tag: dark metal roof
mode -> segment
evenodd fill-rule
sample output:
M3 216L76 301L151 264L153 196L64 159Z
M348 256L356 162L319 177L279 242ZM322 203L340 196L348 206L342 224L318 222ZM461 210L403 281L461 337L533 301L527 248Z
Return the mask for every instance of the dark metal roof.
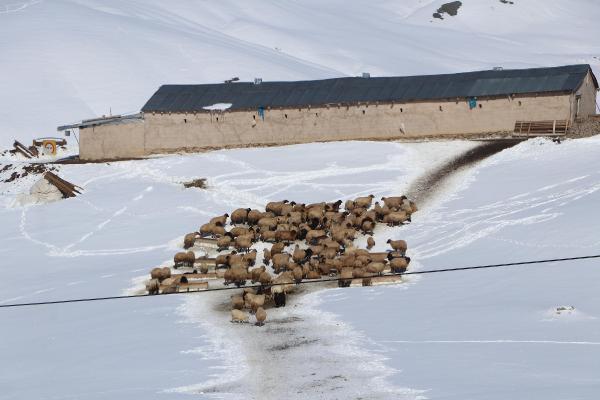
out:
M232 103L231 110L254 109L261 107L282 107L286 108L312 106L328 104L368 102L403 102L425 100L496 96L517 94L561 92L573 92L578 89L586 75L591 69L588 64L546 68L499 70L492 70L450 74L401 77L377 77L369 78L351 77L306 81L247 83L249 82L233 83L188 85L162 85L142 108L142 112L190 112L207 111L202 108L219 103ZM592 72L596 88L598 84Z

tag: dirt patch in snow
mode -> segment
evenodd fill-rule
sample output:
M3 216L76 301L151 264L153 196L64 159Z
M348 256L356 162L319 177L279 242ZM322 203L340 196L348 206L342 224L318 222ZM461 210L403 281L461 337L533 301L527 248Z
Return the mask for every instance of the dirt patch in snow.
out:
M450 177L466 168L471 166L478 162L503 150L511 147L521 142L521 140L495 140L497 141L484 142L480 145L461 154L419 178L410 186L407 192L407 196L421 206L425 204L436 195Z
M452 2L443 4L432 16L439 19L444 19L444 14L446 14L450 16L456 16L458 13L458 9L462 6L462 2L460 1L454 1Z

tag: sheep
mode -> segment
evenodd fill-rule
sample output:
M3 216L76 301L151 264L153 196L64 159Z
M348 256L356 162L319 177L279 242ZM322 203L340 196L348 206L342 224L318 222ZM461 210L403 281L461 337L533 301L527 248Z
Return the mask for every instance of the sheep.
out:
M290 260L290 254L286 253L280 253L272 256L273 269L277 272L283 270L287 268Z
M284 201L276 202L270 202L266 204L265 210L268 212L272 212L276 215L282 215L282 210L283 206L290 202L287 200L282 200Z
M372 249L375 245L375 241L372 236L369 236L367 239L367 249Z
M276 254L278 254L282 253L285 248L286 245L284 243L280 242L277 242L273 244L270 250L271 254L271 258L272 257Z
M179 252L175 254L174 259L174 268L177 268L182 266L185 267L192 267L194 263L195 259L195 255L193 251L189 251L187 252Z
M275 231L267 230L265 230L260 232L260 237L263 242L275 242L277 239L277 232Z
M371 262L373 262L386 263L388 259L388 253L386 252L373 252L368 254L367 256Z
M256 294L246 293L245 298L245 302L246 300L245 306L250 309L254 312L260 307L264 306L265 300L265 295L263 294Z
M263 213L257 210L249 210L247 216L247 223L250 225L256 225L259 220L262 216Z
M155 279L161 282L171 276L171 272L170 268L166 267L162 268L157 267L152 269L150 275L151 275L151 279Z
M319 279L321 278L321 274L318 272L314 270L311 270L307 273L306 278L307 279Z
M247 313L243 311L237 309L233 309L232 311L231 309L231 322L240 323L248 323L249 321L249 317Z
M401 207L402 203L406 198L406 196L401 196L399 197L382 197L381 200L383 201L385 205L391 209L398 209Z
M292 257L293 261L299 264L304 264L312 256L313 252L310 248L305 250L301 249L298 245L296 245L292 254Z
M372 262L367 265L367 269L366 269L368 273L373 274L381 275L385 268L385 264L384 264L380 262Z
M289 223L295 226L299 226L300 224L304 222L304 217L302 212L294 211L291 212L287 214L288 219L288 223Z
M222 255L217 255L215 259L215 266L216 268L223 267L227 267L229 266L229 262L230 254L220 254Z
M266 271L266 267L265 266L261 266L251 269L250 272L249 270L252 283L254 283L258 281L261 274Z
M407 259L398 257L399 258L392 258L390 261L390 267L392 272L395 273L402 273L406 272L408 265Z
M189 233L184 236L184 240L183 244L184 249L188 249L194 246L198 233L196 232L192 232L194 233Z
M263 251L263 261L266 265L270 265L269 264L271 260L271 250L266 248L264 248Z
M246 223L248 218L248 214L251 210L250 208L242 209L244 208L239 208L232 212L231 217L231 223L234 224L242 224Z
M399 225L404 223L408 220L408 216L405 211L400 211L398 212L392 212L385 216L382 221L390 226L391 226Z
M159 294L159 292L160 284L158 279L151 279L151 280L147 282L145 286L147 291L149 295L154 295Z
M275 237L277 241L284 242L282 243L288 244L296 240L297 235L297 231L295 230L278 230L274 233L276 233Z
M375 226L375 224L372 220L368 219L365 219L361 224L361 229L364 234L373 234Z
M234 226L236 227L232 227L228 233L234 238L235 238L242 235L246 235L252 232L255 232L251 229L253 228L248 228L240 226Z
M404 240L396 240L388 239L386 243L390 244L390 246L393 250L398 252L403 256L405 255L407 248L407 242Z
M314 241L319 238L326 238L327 236L326 232L323 230L309 230L306 235L305 240L307 244L315 244Z
M206 223L201 226L199 230L201 236L204 237L210 236L217 237L225 235L226 231L225 231L224 227L209 223Z
M338 286L341 287L350 287L353 276L353 268L342 268L340 276L340 278L338 281Z
M278 220L274 217L263 217L257 223L261 231L268 230L275 230L277 226L278 222Z
M241 310L244 306L244 300L242 296L240 295L235 295L231 296L231 303L232 309L236 309Z
M235 248L239 251L249 251L250 247L251 247L253 242L252 243L253 236L251 235L243 235L235 238L234 244Z
M303 277L303 271L301 267L297 266L292 270L294 276L294 280L296 284L298 284L302 281Z
M259 283L263 286L267 286L268 285L272 282L272 278L269 272L267 271L265 271L260 274L258 279Z
M222 251L228 249L231 245L233 241L233 237L231 233L228 232L223 236L217 239L217 251Z
M248 265L246 266L254 266L256 261L257 251L256 249L252 249L254 250L250 251L242 256L242 260Z
M355 206L354 202L351 200L347 200L344 205L344 207L347 211L351 211Z
M219 226L225 226L226 224L227 219L229 216L229 214L225 213L224 215L215 217L211 219L210 219L209 223L212 224Z
M371 194L365 197L357 197L359 198L354 199L354 206L368 209L371 206L374 195Z
M263 326L265 321L267 317L267 314L265 310L261 307L260 307L256 310L255 317L257 322L256 323L257 326Z

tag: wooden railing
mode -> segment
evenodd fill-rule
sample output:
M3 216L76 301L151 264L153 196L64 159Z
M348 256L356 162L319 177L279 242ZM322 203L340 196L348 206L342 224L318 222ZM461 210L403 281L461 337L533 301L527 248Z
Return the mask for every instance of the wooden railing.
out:
M515 135L526 136L551 135L565 135L569 128L569 120L550 120L548 121L516 121L514 131Z

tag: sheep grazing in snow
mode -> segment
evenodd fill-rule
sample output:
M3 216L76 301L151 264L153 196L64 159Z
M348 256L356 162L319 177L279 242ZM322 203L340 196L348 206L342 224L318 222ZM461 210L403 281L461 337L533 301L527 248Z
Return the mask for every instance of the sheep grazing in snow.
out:
M281 242L277 242L273 244L270 250L271 258L275 255L278 254L282 253L285 249L285 244Z
M372 236L369 236L367 239L367 249L372 249L375 245L375 241Z
M231 303L232 309L236 309L240 310L243 309L245 303L242 295L234 295L232 296L231 297Z
M406 272L408 265L408 261L404 258L399 257L397 258L392 258L389 263L390 265L391 271L394 273L402 273Z
M263 294L258 294L246 293L245 296L245 307L251 309L254 313L260 307L264 306L265 300L265 295Z
M170 277L171 277L171 271L169 267L158 268L157 266L157 268L153 268L151 271L151 279L156 279L160 282Z
M233 309L232 311L231 309L231 322L240 323L245 323L249 322L249 315L245 312L237 309Z
M196 232L192 232L194 233L189 233L184 236L184 249L188 249L194 246L198 233Z
M146 291L151 295L155 295L159 293L160 284L158 279L152 279L146 283L145 288L146 286Z
M260 307L256 310L255 317L257 322L256 323L257 326L263 326L265 321L267 317L267 314L265 310L261 307Z
M249 251L249 250L253 243L253 236L251 235L243 235L235 238L235 248L239 251Z
M224 227L226 224L227 219L229 216L229 214L223 214L225 215L215 217L211 219L210 219L209 223L218 226Z
M263 286L269 285L272 281L272 277L268 271L265 271L260 274L258 279L259 283Z
M368 273L373 274L381 275L383 272L385 268L385 264L384 264L380 262L372 262L367 265L366 269Z
M244 209L240 208L238 209L237 209L231 213L231 223L234 224L242 224L246 223L248 218L248 213L252 210L248 208Z
M354 207L364 208L368 208L367 209L371 206L374 195L370 195L365 197L361 197L354 199L353 204L354 202Z
M218 238L216 244L217 242L217 251L221 251L229 249L229 248L233 242L233 238L231 234L228 232L223 236Z
M405 211L400 211L398 212L391 212L387 215L384 217L382 221L390 226L395 226L403 224L409 220L409 218Z
M406 198L406 196L401 196L397 197L382 197L381 200L384 201L385 206L389 207L391 209L399 209L402 205L403 202Z
M302 281L304 273L303 272L302 268L298 266L294 267L296 268L293 268L292 272L294 276L294 280L296 284L298 284Z
M407 248L407 242L404 240L396 240L388 239L386 243L390 244L390 246L393 250L394 251L398 252L403 256L405 255Z
M190 251L186 252L179 252L175 254L174 259L174 266L175 268L182 267L192 267L195 261L195 256L194 252Z
M338 286L341 287L349 287L353 278L353 269L351 268L342 268L340 276L340 278L338 281Z

